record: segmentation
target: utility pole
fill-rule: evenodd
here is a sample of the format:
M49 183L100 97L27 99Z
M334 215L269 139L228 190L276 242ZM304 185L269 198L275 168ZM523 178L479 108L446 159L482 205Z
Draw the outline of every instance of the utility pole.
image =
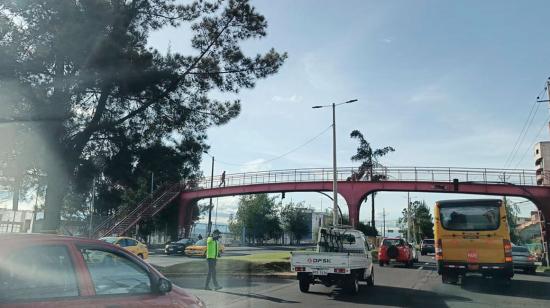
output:
M209 201L209 212L208 216L207 235L206 233L207 237L211 232L212 222L212 209L213 207L212 202L212 198L210 198ZM210 187L212 190L213 186L214 166L214 160L215 162L214 156L212 156L211 179L211 185Z
M385 235L386 231L385 219L386 215L385 212L385 208L383 208L383 216L382 214L383 218L383 235L385 238L386 233Z
M410 192L407 192L407 241L410 241L411 237L411 211L410 196Z
M89 212L90 210L89 229L89 237L92 238L93 234L93 214L95 198L95 178L94 176L92 183L92 193L90 207Z
M336 147L336 135L335 112L335 103L332 103L333 125L333 180L333 226L336 226L338 221L337 216L338 203L337 202L337 170ZM351 216L350 219L351 221Z
M154 187L154 172L151 172L151 188L150 186L151 195L153 195Z
M343 104L347 104L352 103L357 101L357 99L352 99L354 100L349 100L345 102L339 103L337 104L333 103L330 105L318 106L314 106L311 108L316 109L328 107L332 107L332 115L333 121L332 125L333 131L333 226L336 226L338 222L338 214L337 191L337 182L338 178L337 171L336 146L336 135L335 112L335 107ZM353 221L352 225L359 223L354 221Z

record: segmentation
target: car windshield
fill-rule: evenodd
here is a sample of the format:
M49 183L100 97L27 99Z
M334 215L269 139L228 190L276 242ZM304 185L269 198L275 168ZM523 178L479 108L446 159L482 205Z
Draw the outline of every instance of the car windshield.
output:
M500 224L499 213L499 207L497 206L471 205L465 206L448 206L439 208L441 222L443 227L448 230L475 231L480 231L497 230Z
M195 243L194 246L206 246L207 243L206 240L202 239L204 240L200 240Z
M0 0L0 307L113 307L168 306L211 307L468 307L473 306L550 307L550 0L69 0ZM524 253L511 245L528 248L529 255L511 259ZM14 251L29 252L29 256L11 255ZM59 250L42 246L61 245Z
M383 241L383 245L386 246L396 246L401 244L402 240L398 239L384 239Z
M519 246L513 246L512 249L513 252L530 253L529 252L528 248Z
M119 238L113 237L103 237L105 238L100 238L100 240L101 240L108 243L114 244L118 239Z

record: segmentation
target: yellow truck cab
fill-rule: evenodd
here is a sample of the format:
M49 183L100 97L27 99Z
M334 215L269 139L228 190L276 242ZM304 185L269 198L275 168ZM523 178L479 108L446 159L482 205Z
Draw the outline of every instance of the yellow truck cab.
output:
M508 281L513 277L512 251L505 207L502 201L498 199L470 199L468 200L449 200L436 202L434 213L434 229L438 274L442 276L442 281L456 283L460 275L465 275L469 272L474 272Z

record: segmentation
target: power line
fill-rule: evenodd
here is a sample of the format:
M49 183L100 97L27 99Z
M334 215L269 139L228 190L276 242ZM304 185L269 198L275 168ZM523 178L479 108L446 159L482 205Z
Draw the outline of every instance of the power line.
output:
M545 121L539 130L537 134L533 139L528 148L527 147L521 158L515 166L514 168L516 168L522 163L526 156L532 148L532 147L536 142L538 138L542 132L545 127L547 127L548 123L550 120L550 115Z
M330 125L318 134L296 147L282 154L268 160L263 161L256 164L262 164L274 161L284 157L304 147L314 141L318 138L324 134L331 128L332 128L332 125ZM227 162L220 160L216 159L216 161L222 164L234 166L244 166L257 165L254 163L239 163ZM208 153L204 153L211 157L213 156Z
M522 128L515 142L511 152L509 154L505 162L504 168L508 167L512 163L523 143L529 129L535 117L539 107L539 102L541 95L543 95L547 89L545 86L539 93L536 100L533 103L530 109L527 119L526 119Z

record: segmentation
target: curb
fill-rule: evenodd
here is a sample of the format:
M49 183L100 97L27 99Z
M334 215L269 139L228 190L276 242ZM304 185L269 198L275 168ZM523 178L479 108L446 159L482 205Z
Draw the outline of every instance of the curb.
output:
M218 277L229 276L241 278L257 277L270 278L285 279L289 279L296 280L296 273L267 273L263 274L259 273L240 273L222 272L218 272L217 275ZM169 278L200 277L205 277L207 273L164 273L162 274Z

